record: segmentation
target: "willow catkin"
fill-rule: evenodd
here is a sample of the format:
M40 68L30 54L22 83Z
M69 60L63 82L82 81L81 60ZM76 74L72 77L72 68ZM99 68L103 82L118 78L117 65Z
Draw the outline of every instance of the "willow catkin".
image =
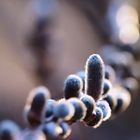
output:
M4 120L6 121L2 121L0 124L0 140L17 140L17 137L20 133L20 129L17 124L12 121L8 120Z
M59 135L64 139L66 139L71 133L71 129L69 125L65 122L62 122L59 124L62 129L62 133Z
M115 94L117 101L117 103L113 113L116 113L125 111L127 109L131 102L131 95L127 90L122 87L120 87L118 86L116 90L117 91L113 93Z
M80 100L84 103L87 109L86 115L84 119L85 122L89 119L92 114L93 111L95 111L96 105L95 100L90 96L86 94L82 95L84 96L81 96Z
M108 120L111 116L111 109L107 101L103 100L101 100L97 102L97 106L102 110L103 114L103 121L104 121Z
M41 111L42 111L43 108L48 98L49 99L50 98L50 94L47 88L46 88L42 86L43 87L39 87L37 88L33 91L34 93L33 92L34 96L31 103L31 110L32 110L38 113Z
M74 97L79 97L82 92L83 83L80 77L75 75L69 75L65 81L64 84L64 95L66 99L68 99Z
M43 133L46 135L46 139L48 137L54 138L58 137L61 133L62 135L63 130L62 129L57 123L53 122L51 122L43 124L42 129Z
M45 114L45 108L47 100L50 98L50 93L46 87L42 86L39 87L32 90L27 100L24 111L25 118L28 123L29 124L31 125L29 126L36 126L40 124L42 120L43 114Z
M117 105L117 100L115 96L114 96L112 92L109 92L109 94L106 94L108 95L104 97L103 100L107 101L112 111L114 110Z
M94 55L91 55L88 59L86 63L86 67L85 76L86 74L85 81L85 93L92 96L95 100L98 100L103 92L103 88L104 76L105 78L104 73L104 63L101 57L97 54L92 54Z
M69 121L73 116L75 112L75 110L72 104L66 101L65 101L58 103L56 107L54 109L54 116L58 118L60 118L66 121Z
M72 98L67 101L70 102L73 106L75 110L74 114L70 121L71 122L81 121L86 117L87 109L85 105L82 101L77 98Z
M57 103L58 102L52 99L50 99L48 100L47 101L45 109L45 118L48 119L54 115L53 113L54 109L55 107L56 109Z

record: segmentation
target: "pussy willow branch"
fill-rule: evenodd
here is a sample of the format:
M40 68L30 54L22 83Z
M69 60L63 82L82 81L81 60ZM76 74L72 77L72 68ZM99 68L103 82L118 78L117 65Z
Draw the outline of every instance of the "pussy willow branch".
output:
M66 79L64 83L64 98L57 100L51 99L50 92L46 87L42 86L36 88L31 91L28 98L24 110L24 114L25 122L27 125L27 129L21 130L14 122L7 120L0 123L0 140L45 140L49 138L56 138L60 137L62 138L66 138L70 135L71 131L70 125L79 121L92 129L98 128L104 121L106 121L112 117L117 115L117 113L125 111L129 105L131 101L131 97L133 90L137 88L137 81L130 72L125 73L129 66L127 62L121 63L122 61L118 59L120 55L114 55L107 60L110 65L106 66L105 65L101 57L96 54L92 54L87 60L85 70L79 72L75 74L69 75ZM49 38L46 34L45 30L48 25L46 18L42 17L36 22L32 38L30 38L29 44L31 45L38 62L37 70L42 79L46 78L46 71L44 71L44 62L45 54L49 42ZM125 78L128 82L122 83L121 80ZM115 73L113 68L117 69ZM109 56L108 54L105 56Z
M86 63L85 70L81 72L75 74L69 75L66 79L64 83L64 96L62 99L58 100L51 99L50 92L46 87L42 86L36 88L31 91L28 98L24 109L24 113L25 123L27 124L27 128L23 130L19 129L19 127L14 123L10 121L3 121L0 125L0 139L3 140L45 140L49 138L67 138L71 134L71 130L70 125L77 122L82 122L85 126L89 126L92 129L98 128L103 122L109 120L112 116L116 116L117 113L122 112L126 110L130 104L131 100L131 94L129 90L120 84L115 76L115 72L111 66L105 66L105 65L101 57L97 54L93 54L88 58Z

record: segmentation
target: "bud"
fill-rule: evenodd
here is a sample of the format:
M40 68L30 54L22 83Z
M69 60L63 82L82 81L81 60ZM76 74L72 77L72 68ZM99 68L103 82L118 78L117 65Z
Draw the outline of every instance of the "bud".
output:
M73 106L70 102L64 101L59 103L58 103L56 107L54 109L54 116L58 118L60 118L66 121L69 121L73 116L75 112L75 110Z
M61 132L60 136L65 139L66 138L71 134L71 130L70 126L66 123L65 122L61 122L60 125L60 126L62 129L62 134Z
M105 73L104 70L104 63L100 56L98 54L95 54L91 55L88 59L86 63L86 69L85 76L86 74L85 81L85 90L86 94L90 95L91 96L96 100L98 100L103 92L103 86L104 76L105 78L104 73Z
M81 100L85 105L87 109L86 115L84 119L84 121L88 120L88 119L91 115L94 110L95 112L96 103L95 105L95 100L90 96L86 94L85 94L80 98Z
M75 75L69 75L65 81L64 84L64 91L65 95L64 95L66 99L72 98L73 97L77 97L77 99L80 95L82 91L83 85L82 81L80 77Z
M40 87L39 87L35 89L32 91L31 92L27 100L27 101L24 111L24 115L26 120L30 125L31 126L36 126L40 124L42 122L43 116L45 112L45 107L47 99L51 98L50 97L50 94L47 88L46 88L42 86Z
M62 129L57 123L53 122L51 122L43 124L42 128L44 135L45 133L46 139L48 137L55 138L59 136L61 133L62 135L63 130Z
M109 104L108 105L107 101L103 100L101 100L97 102L97 106L102 110L103 114L103 121L104 121L108 120L111 116L111 110Z
M106 79L104 81L103 94L105 97L109 91L112 87L112 85L110 81Z
M4 120L6 121L2 121L0 124L0 140L17 140L17 136L19 135L20 131L19 127L13 122L9 120Z
M87 111L86 107L81 100L80 100L76 98L72 98L68 100L74 107L75 110L74 115L71 120L71 122L74 122L80 120L80 121L84 119L86 115L86 111Z
M103 113L101 109L102 108L97 107L96 108L95 112L93 112L91 117L89 121L87 123L88 126L92 126L93 128L97 128L98 127L102 124L103 118Z

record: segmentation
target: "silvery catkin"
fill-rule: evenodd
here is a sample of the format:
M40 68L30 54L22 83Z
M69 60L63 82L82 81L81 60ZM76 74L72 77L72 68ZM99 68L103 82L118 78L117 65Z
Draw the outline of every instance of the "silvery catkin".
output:
M104 63L101 57L97 54L92 54L94 55L91 55L88 59L86 63L86 72L85 76L86 74L85 83L85 93L91 96L96 100L98 100L100 97L103 91L103 88L104 76L105 78L104 73Z

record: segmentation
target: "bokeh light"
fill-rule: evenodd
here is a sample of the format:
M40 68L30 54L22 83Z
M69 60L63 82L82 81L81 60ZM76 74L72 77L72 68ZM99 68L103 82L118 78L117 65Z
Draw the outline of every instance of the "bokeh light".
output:
M118 31L118 37L121 42L125 44L134 44L138 42L140 36L139 29L139 20L138 13L135 8L131 5L126 4L122 4L118 10L116 16L116 22L119 30Z
M118 10L116 17L116 21L118 26L121 27L123 26L127 23L134 23L136 26L139 22L138 14L135 8L129 5L122 5Z
M119 38L123 43L128 44L126 43L130 44L134 44L138 41L140 36L138 28L132 24L128 24L128 25L123 26L125 27L120 28L119 34Z

